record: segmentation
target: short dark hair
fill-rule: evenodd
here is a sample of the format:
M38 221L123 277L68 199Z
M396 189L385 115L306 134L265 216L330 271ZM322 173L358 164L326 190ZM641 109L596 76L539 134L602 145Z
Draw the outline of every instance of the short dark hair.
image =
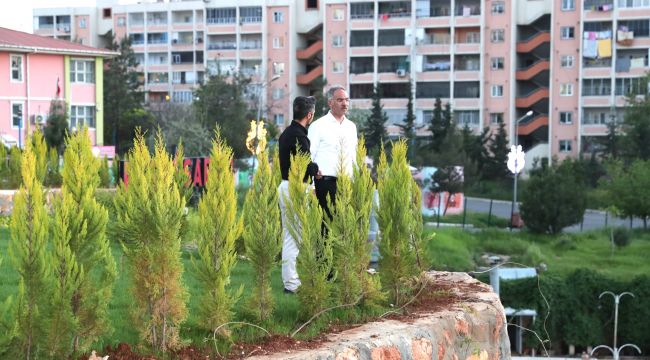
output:
M299 96L294 99L293 104L293 116L294 120L300 120L306 117L311 112L315 112L315 105L316 101L313 96Z

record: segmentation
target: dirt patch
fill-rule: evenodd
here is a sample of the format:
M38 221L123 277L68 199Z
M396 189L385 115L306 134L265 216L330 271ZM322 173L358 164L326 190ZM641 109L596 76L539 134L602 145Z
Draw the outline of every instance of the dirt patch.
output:
M191 346L175 351L171 357L175 359L190 360L222 359L227 360L243 359L252 356L267 355L281 353L289 354L301 350L314 349L320 347L329 340L330 335L335 334L360 326L359 324L354 325L344 324L331 324L328 329L316 337L308 340L298 340L282 335L267 336L257 343L236 343L232 345L230 353L224 357L217 354L213 347L198 348ZM451 309L465 301L477 301L476 294L489 291L485 286L478 283L452 282L443 275L433 274L432 279L413 301L404 308L396 309L394 313L385 314L384 318L410 323L424 315ZM120 344L115 347L107 346L101 354L108 355L110 360L155 360L160 358L150 355L146 356L133 351L128 344ZM88 356L80 358L86 360Z

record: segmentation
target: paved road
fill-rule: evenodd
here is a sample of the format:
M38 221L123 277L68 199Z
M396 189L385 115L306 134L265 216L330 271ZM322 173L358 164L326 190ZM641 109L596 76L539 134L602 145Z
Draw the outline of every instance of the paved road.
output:
M614 225L619 226L630 227L630 219L613 218L612 215L602 211L588 209L585 213L582 225L582 230L592 230ZM489 213L490 209L490 200L481 198L467 197L467 210L479 213ZM506 219L510 218L512 202L497 200L493 200L492 205L492 212L493 216L501 217ZM581 231L581 224L576 224L566 228L565 231L572 232L577 232ZM643 221L638 218L634 218L632 224L633 227L643 227Z

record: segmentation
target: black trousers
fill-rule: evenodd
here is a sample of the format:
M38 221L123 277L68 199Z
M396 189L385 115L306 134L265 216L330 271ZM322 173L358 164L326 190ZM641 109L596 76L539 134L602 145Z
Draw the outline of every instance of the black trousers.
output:
M328 196L333 207L335 203L335 197L337 188L336 183L336 177L324 176L320 179L315 179L315 189L317 198L321 207L329 218L332 221L332 214L330 209L328 205Z

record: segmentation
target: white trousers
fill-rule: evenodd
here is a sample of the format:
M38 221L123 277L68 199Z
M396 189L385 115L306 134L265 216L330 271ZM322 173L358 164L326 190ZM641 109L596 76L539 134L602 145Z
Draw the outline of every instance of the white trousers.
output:
M296 241L291 235L287 218L287 207L285 201L289 201L289 182L284 179L278 187L279 201L281 214L283 246L282 251L282 278L285 289L295 292L301 283L296 270L296 261L299 251Z

